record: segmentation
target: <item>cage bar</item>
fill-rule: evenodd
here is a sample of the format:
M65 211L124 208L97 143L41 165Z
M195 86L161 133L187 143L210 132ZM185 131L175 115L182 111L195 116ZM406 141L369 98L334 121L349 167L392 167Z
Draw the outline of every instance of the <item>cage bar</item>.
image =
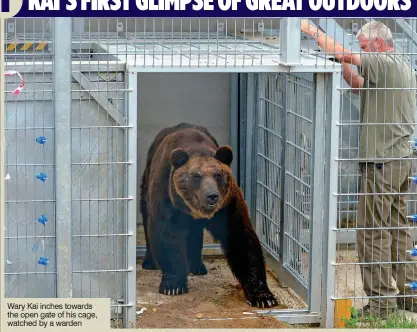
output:
M72 297L72 276L71 223L72 219L71 198L72 187L71 170L71 133L70 129L71 125L71 57L72 23L71 18L55 18L55 26L59 26L59 33L54 31L55 58L54 61L54 86L55 129L59 133L55 138L55 167L56 181L55 185L56 197L55 213L56 219L56 248L57 252L56 256L57 268L57 297L69 298Z

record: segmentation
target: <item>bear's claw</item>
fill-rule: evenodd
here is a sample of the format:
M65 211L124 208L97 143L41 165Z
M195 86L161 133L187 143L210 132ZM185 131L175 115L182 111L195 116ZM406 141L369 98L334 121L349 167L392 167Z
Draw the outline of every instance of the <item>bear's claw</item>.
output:
M272 293L268 292L264 292L260 293L257 293L252 295L250 300L246 302L251 306L261 308L267 308L274 307L278 305L278 302Z
M164 276L161 281L159 289L159 293L162 294L170 296L179 295L183 294L188 293L188 288L186 284L186 278L185 280L174 277L169 277L171 276L166 277Z
M174 289L170 290L172 289L164 289L164 295L169 295L167 296L174 295L179 295L185 293L185 289L183 288L178 288Z
M189 292L188 291L186 287L180 287L178 288L166 288L160 289L160 293L166 295L171 296L184 294Z
M190 269L190 274L197 275L206 275L208 272L206 267L203 262L201 262L196 266L191 266Z

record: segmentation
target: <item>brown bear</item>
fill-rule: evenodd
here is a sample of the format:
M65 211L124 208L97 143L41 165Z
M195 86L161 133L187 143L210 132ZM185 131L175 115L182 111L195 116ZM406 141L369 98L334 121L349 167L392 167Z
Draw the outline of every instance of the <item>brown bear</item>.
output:
M232 272L242 286L247 301L250 305L263 308L277 306L278 302L267 286L265 263L260 243L251 223L246 203L241 190L235 182L230 165L233 159L232 149L227 146L220 147L215 139L203 126L181 123L175 126L166 128L159 132L148 151L146 166L142 177L140 202L143 219L147 249L143 265L144 269L162 269L162 276L158 293L169 295L188 293L187 280L189 273L206 274L207 270L201 259L203 243L203 232L206 228L220 243Z

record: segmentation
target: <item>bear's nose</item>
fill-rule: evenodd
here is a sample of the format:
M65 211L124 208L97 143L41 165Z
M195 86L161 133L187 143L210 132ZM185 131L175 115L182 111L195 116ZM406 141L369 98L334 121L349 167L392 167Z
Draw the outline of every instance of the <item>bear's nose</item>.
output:
M207 194L206 199L207 197L207 202L210 204L215 204L218 200L218 194L210 193L212 194Z

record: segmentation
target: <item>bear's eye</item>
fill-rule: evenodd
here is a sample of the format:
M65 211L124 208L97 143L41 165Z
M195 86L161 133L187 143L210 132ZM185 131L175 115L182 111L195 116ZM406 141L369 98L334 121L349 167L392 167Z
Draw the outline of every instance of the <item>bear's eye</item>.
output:
M216 172L214 175L215 179L218 181L222 180L222 174L220 172Z
M201 174L197 173L192 173L190 176L191 179L194 180L200 180L202 178Z

